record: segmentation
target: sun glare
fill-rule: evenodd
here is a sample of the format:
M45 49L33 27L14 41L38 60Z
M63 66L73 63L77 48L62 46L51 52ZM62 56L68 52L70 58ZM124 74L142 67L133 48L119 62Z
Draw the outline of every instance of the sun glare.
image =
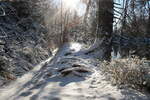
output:
M80 2L80 0L62 0L63 3L65 7L72 10L76 10L77 8L77 6Z
M68 10L72 12L72 14L75 10L79 16L81 16L85 13L86 7L86 5L82 2L80 1L82 0L54 0L54 3L57 5L61 5L59 6L63 8L63 11L68 11Z

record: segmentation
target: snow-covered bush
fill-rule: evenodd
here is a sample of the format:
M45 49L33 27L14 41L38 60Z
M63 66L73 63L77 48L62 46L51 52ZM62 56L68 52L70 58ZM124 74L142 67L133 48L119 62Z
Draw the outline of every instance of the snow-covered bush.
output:
M111 80L112 84L115 84L121 86L128 86L133 88L140 89L145 87L149 88L150 87L149 83L150 85L150 62L146 60L141 60L135 57L135 58L122 59L114 60L111 62L110 63L106 62L102 63L102 69L104 73L109 80Z
M17 0L9 1L5 0L7 1L2 1L0 2L0 6L4 10L6 14L2 16L0 16L0 24L1 22L0 29L0 86L4 84L4 83L3 79L8 80L6 79L11 80L16 78L12 78L12 75L16 76L14 77L21 76L33 68L35 64L37 64L43 60L47 59L51 54L49 49L47 45L47 42L45 38L47 33L47 28L46 28L38 21L32 16L32 12L27 12L31 9L27 2Z

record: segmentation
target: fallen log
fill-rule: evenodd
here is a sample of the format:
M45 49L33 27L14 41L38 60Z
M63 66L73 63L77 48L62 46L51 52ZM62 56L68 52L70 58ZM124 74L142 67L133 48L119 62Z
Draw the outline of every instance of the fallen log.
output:
M61 75L65 76L71 74L69 73L74 73L72 74L77 75L78 72L79 73L91 73L92 72L91 69L86 68L88 67L72 67L70 68L66 68L60 71ZM77 73L76 73L76 72L77 72Z

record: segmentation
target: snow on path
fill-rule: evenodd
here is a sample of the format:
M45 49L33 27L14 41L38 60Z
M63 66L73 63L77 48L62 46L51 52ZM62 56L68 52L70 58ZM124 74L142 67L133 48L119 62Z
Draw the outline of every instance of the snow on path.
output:
M141 93L134 90L124 89L119 89L115 86L113 86L106 81L105 80L104 76L100 73L100 68L96 67L93 67L94 72L86 77L79 77L71 75L64 77L57 75L52 76L47 72L50 72L54 66L52 65L44 68L45 63L48 62L50 63L53 56L46 61L43 62L37 66L30 72L24 75L23 77L19 78L13 83L9 86L0 90L0 100L150 100L146 95ZM70 47L71 47L69 51L73 49L74 53L80 51L76 43L75 46L71 45ZM92 59L82 59L82 56L80 59L84 60L85 63L88 63L89 66L94 66L92 62ZM61 56L66 52L61 52L60 54ZM50 70L45 72L44 69L46 70L46 68ZM41 75L46 75L46 78L42 78L45 77Z

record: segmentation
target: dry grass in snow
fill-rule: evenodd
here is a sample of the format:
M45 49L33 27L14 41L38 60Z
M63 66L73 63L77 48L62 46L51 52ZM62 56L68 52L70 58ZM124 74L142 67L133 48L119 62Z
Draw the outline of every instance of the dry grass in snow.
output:
M107 62L102 63L102 70L109 80L111 80L112 84L118 85L121 86L128 86L133 88L140 89L146 88L150 90L150 62L146 60L145 59L141 60L135 57L136 58L121 59L117 60L113 60L113 61L109 63Z

